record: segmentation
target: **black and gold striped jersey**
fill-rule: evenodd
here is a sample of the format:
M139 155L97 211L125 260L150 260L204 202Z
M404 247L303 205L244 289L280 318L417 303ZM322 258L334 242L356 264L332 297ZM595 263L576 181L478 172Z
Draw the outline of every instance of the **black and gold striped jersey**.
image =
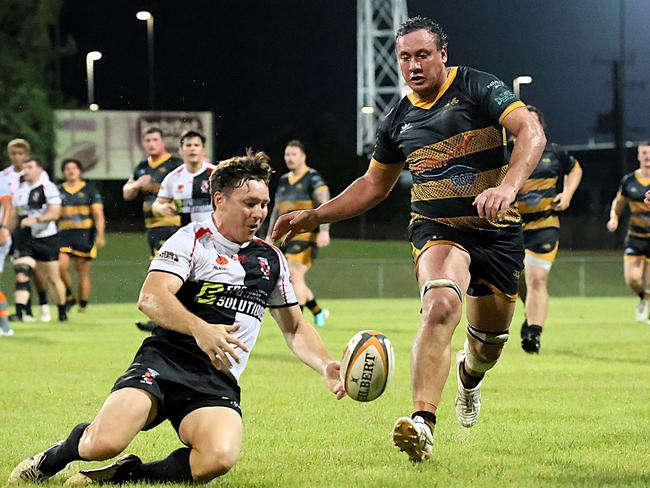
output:
M98 207L103 208L103 202L100 194L92 183L82 180L74 186L65 182L58 185L58 187L61 197L61 211L58 223L59 231L75 229L93 229L95 225L93 218L92 209Z
M552 227L560 227L559 219L553 208L553 200L561 190L564 176L569 174L574 168L579 167L579 162L572 156L554 144L547 144L540 160L534 171L524 183L517 196L517 206L523 220L524 230L529 230Z
M159 227L172 226L180 226L180 216L154 216L152 212L152 206L157 197L161 183L167 174L183 164L182 160L166 152L162 157L154 161L149 158L139 163L134 170L133 176L133 180L137 180L144 175L151 175L151 181L142 192L143 200L143 209L145 225L147 229Z
M630 218L628 230L628 235L636 237L646 238L650 238L650 208L644 204L644 196L646 192L650 190L650 178L643 178L640 173L640 169L624 176L621 181L617 196L622 196L627 204L630 211Z
M275 204L277 207L279 215L298 210L307 210L315 208L319 205L315 198L315 192L320 189L327 188L327 184L319 172L312 168L307 168L307 171L300 176L296 177L290 172L283 175L280 179L275 196ZM315 242L316 231L297 235L293 239Z
M503 151L503 137L500 124L509 113L525 105L495 76L467 67L451 67L446 81L432 100L421 100L413 94L407 95L389 112L379 127L373 159L382 164L406 163L412 175L413 185L411 192L411 216L413 220L425 219L433 220L451 227L468 230L495 229L520 225L521 219L514 204L509 208L503 221L493 222L479 216L472 203L476 196L488 188L498 186L502 181L508 168Z

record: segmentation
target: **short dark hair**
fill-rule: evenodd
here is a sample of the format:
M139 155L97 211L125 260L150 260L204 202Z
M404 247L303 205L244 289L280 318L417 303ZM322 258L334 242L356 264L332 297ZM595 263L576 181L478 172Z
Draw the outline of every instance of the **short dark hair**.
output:
M66 165L71 163L76 165L78 167L79 171L83 173L84 169L80 161L76 159L72 158L67 158L62 161L61 166L61 172L64 172Z
M643 140L639 141L638 146L650 146L650 139L645 139L647 140Z
M436 36L436 42L438 50L440 50L448 44L446 34L441 27L441 26L428 17L422 16L415 16L407 19L399 26L395 38L396 40L401 37L412 32L423 29Z
M36 165L40 167L41 168L43 168L43 164L40 158L31 156L33 157L31 157L25 161L25 164L30 162L33 161L37 164Z
M538 108L532 105L526 105L526 107L529 111L530 112L537 114L538 117L541 124L543 128L547 127L544 116L541 110Z
M141 138L142 137L143 139L146 135L156 133L160 134L160 138L164 138L164 134L161 128L157 126L150 126L145 128L142 132Z
M289 141L286 145L286 147L296 147L300 149L305 155L306 153L305 146L302 142L302 141L295 139Z
M235 189L252 180L258 181L262 181L268 185L273 171L270 165L270 157L264 152L254 152L247 148L245 156L237 156L220 162L212 172L209 179L211 196L218 192L228 195Z
M190 130L189 130L182 133L179 143L181 147L186 139L199 138L204 146L205 146L206 141L206 137L202 134L196 131Z

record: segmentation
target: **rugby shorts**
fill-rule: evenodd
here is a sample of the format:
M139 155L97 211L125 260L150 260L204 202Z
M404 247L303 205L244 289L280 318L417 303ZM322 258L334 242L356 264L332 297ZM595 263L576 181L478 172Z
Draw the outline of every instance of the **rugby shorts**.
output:
M523 266L524 253L523 246L523 237L521 227L508 227L503 229L470 231L457 229L433 221L421 219L412 221L408 228L414 261L416 265L421 254L431 246L440 245L452 245L468 253L471 260L469 268L470 274L470 282L467 292L469 296L479 297L497 293L512 302L516 301L519 279Z
M294 239L289 241L282 246L281 249L288 261L289 260L294 261L302 264L308 268L312 267L313 263L317 256L318 248L316 242L312 241Z
M643 257L646 259L650 259L650 237L646 238L630 235L628 235L625 240L624 253L625 257Z
M235 410L241 417L240 400L240 389L235 378L227 372L217 370L197 345L194 351L175 345L160 337L153 336L146 339L137 352L131 365L121 377L117 379L111 391L116 391L127 387L136 388L147 392L156 398L158 405L157 416L142 430L150 430L167 419L178 433L183 417L195 410L204 407L225 407Z
M550 270L555 259L559 248L559 230L556 226L538 229L524 230L524 245L525 251L524 266L539 266Z
M95 243L95 229L67 229L59 232L60 240L60 252L87 259L95 259L97 256L97 249Z

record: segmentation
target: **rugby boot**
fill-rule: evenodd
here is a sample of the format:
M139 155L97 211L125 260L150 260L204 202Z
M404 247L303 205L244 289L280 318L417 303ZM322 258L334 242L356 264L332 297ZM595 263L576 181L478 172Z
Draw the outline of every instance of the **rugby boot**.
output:
M21 481L40 482L44 481L50 478L53 475L47 475L41 471L41 466L48 454L48 451L63 444L63 439L43 451L19 463L12 471L8 479L9 484Z
M414 418L406 417L401 417L396 420L393 430L393 439L394 443L401 451L406 453L412 462L420 462L430 459L433 445L433 438L431 430L422 417L416 415Z
M461 349L457 354L456 361L457 389L455 400L455 409L457 417L463 427L469 428L476 424L480 413L481 403L481 389L482 381L477 384L474 388L469 389L464 386L461 380L460 370L463 366L466 356L465 351Z
M78 473L70 477L65 483L66 486L81 486L91 484L101 484L105 483L112 484L122 484L131 480L131 475L134 469L142 464L140 458L132 454L130 454L122 457L113 463L101 468L85 470L82 470Z
M537 326L528 326L526 333L522 339L522 349L526 352L532 354L539 354L541 347L541 328Z

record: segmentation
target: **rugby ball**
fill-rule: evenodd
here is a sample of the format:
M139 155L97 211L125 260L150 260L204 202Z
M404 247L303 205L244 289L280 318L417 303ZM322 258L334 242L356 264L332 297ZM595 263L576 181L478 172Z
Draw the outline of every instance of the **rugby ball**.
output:
M393 347L390 341L381 333L372 329L355 334L346 345L340 367L340 377L348 396L354 400L364 402L375 400L384 392L392 377L395 363Z

